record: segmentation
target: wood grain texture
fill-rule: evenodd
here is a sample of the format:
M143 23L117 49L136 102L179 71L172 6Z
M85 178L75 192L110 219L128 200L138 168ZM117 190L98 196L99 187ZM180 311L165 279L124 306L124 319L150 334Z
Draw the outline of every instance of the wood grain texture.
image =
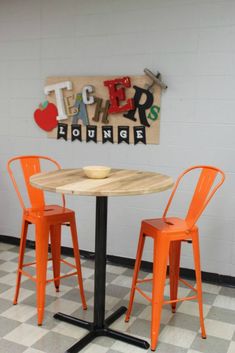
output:
M93 196L113 196L136 195L154 193L166 190L173 186L173 181L171 177L159 173L121 169L112 169L108 177L104 179L90 179L86 177L82 169L62 169L50 172L37 174L30 178L30 182L34 187L51 192L82 195Z

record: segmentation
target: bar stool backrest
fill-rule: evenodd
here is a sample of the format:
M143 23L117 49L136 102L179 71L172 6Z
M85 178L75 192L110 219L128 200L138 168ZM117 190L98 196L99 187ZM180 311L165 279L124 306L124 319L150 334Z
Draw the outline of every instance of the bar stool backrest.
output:
M185 220L189 226L189 229L192 228L199 218L211 199L220 186L222 185L225 179L225 173L218 168L211 166L198 165L200 166L194 166L187 169L180 175L175 184L172 192L163 215L163 218L165 218L174 196L180 182L184 176L186 174L193 170L197 169L201 170L197 184L189 207ZM215 180L218 175L220 176L219 181L214 185Z
M8 162L7 167L10 176L14 186L19 199L21 206L25 212L26 208L22 196L20 192L15 178L13 172L11 168L12 163L19 161L21 165L22 170L27 191L32 210L33 209L43 209L45 203L44 194L42 190L35 188L30 184L30 177L33 175L41 172L40 160L47 160L54 164L57 169L62 169L61 168L58 162L46 156L41 156L30 155L26 156L19 156L11 158ZM63 207L65 207L65 199L63 194L62 199Z

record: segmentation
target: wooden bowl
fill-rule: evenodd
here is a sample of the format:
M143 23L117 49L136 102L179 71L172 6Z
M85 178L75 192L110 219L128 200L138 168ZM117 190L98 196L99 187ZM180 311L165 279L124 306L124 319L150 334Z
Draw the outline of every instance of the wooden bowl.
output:
M111 168L106 166L87 166L82 168L85 174L88 178L95 179L101 179L106 178L109 174L111 170Z

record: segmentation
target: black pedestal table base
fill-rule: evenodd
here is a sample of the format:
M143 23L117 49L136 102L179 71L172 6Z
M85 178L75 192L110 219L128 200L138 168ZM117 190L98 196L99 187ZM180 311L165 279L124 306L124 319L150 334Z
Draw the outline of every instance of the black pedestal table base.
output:
M148 349L150 344L146 341L135 337L112 329L108 327L110 325L122 315L124 314L127 308L123 306L116 311L112 314L106 319L102 328L96 327L94 323L92 323L61 313L54 314L56 315L53 317L60 320L77 326L91 331L71 347L67 349L65 353L74 353L78 352L82 349L94 339L100 336L104 336L119 340L136 346L142 348Z
M96 197L96 228L95 251L95 277L94 300L94 321L92 322L85 321L72 316L61 313L55 313L54 318L88 330L90 332L68 349L67 349L65 353L77 353L94 339L100 336L104 336L119 340L145 349L149 349L149 343L146 341L109 328L110 325L122 315L124 314L127 308L123 306L121 307L107 318L105 320L105 292L106 270L106 247L107 237L107 197Z

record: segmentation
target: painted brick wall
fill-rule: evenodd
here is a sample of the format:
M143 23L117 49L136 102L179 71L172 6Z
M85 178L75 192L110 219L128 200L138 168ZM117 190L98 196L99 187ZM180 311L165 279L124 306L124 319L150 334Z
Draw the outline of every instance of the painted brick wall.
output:
M21 216L20 208L6 172L6 162L11 156L31 153L48 155L55 158L65 167L79 167L90 164L105 164L117 167L136 168L163 172L176 177L183 169L195 164L212 164L221 167L227 174L226 182L200 220L201 238L202 268L206 271L235 276L235 163L235 99L235 2L227 0L91 0L0 0L0 163L1 177L0 200L0 234L19 236ZM139 146L90 144L83 144L49 140L34 124L32 114L38 103L44 99L43 86L45 78L50 75L71 75L142 74L144 67L161 71L169 87L162 97L162 105L160 145ZM160 216L170 193L166 192L161 194L109 199L108 245L109 253L134 258L136 249L140 219ZM94 250L94 221L95 199L86 197L68 197L68 206L76 209L81 249ZM183 250L182 266L192 267L192 258L190 246L186 244ZM178 199L178 210L182 213L184 201L192 185L188 183ZM146 260L152 260L152 244L148 242L144 256ZM71 244L69 235L65 229L62 242L66 245ZM49 200L53 199L55 195L49 195Z

